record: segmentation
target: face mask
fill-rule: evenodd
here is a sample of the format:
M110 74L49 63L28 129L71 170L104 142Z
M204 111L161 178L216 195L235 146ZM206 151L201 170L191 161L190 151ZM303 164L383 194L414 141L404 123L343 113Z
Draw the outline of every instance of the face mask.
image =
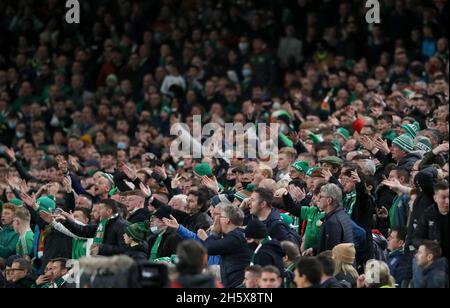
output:
M283 124L280 124L279 128L279 132L282 133L287 133L288 131L288 126L286 124L282 123Z
M251 185L251 182L241 182L242 185L245 190L250 183Z
M158 234L162 232L163 231L156 226L154 226L150 228L151 232L154 234Z
M117 144L117 148L123 150L125 150L127 148L127 144L124 142L118 142Z
M245 77L251 77L252 75L252 70L250 69L243 69L242 71L242 75Z
M253 243L247 243L247 245L249 248L250 249L253 251L255 251L258 246L259 245L255 242L251 242Z
M16 127L16 123L14 122L8 121L8 125L10 129L14 129Z
M25 134L21 132L16 132L16 137L20 139L24 137Z
M249 46L248 43L242 42L240 43L239 44L239 48L242 53L246 53L248 49Z
M230 187L234 187L236 184L236 180L234 179L230 180L227 180L227 186Z

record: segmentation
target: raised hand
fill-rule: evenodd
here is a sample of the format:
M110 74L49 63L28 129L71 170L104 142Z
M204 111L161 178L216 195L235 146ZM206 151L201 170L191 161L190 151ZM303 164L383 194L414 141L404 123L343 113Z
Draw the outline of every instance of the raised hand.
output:
M26 205L36 210L37 210L38 206L37 207L36 201L34 197L30 197L30 196L23 192L21 194L21 199L24 203Z
M305 190L298 187L294 185L289 185L288 190L289 193L295 202L301 202L306 197L306 193Z
M382 138L378 137L374 142L374 146L383 153L386 154L390 152L390 149L388 145L387 141L383 140Z
M171 215L170 214L170 219L168 218L163 218L162 220L165 226L178 230L179 228L179 224L177 220Z
M64 176L62 183L64 188L67 193L70 193L72 190L72 181L70 177L71 176Z
M11 162L15 162L16 160L16 156L14 150L11 148L6 148L5 150L5 154L10 158Z
M218 185L216 179L213 180L206 176L202 176L201 179L202 184L208 188L210 190L217 194L218 192Z
M152 195L151 190L149 187L142 182L140 182L139 187L142 192L147 196L145 197L150 197Z
M322 169L321 170L321 174L324 179L328 182L333 175L329 169L324 168Z
M445 153L449 152L449 143L447 142L442 144L441 144L434 149L433 148L433 153L436 155L440 153Z
M40 210L39 215L43 220L49 224L53 221L53 218L51 213L45 211L41 211Z
M171 181L171 188L174 189L179 187L181 182L180 183L181 175L179 174L180 173L176 174L174 178Z
M203 241L205 241L208 237L208 236L205 230L201 229L200 228L197 232L197 236Z
M122 164L120 168L123 173L132 181L133 181L137 178L137 174L135 169L134 168L129 166L126 164Z
M287 189L285 188L279 188L281 189L276 190L274 194L274 197L277 198L281 198L287 193Z
M352 181L356 184L361 182L361 180L357 172L356 171L352 171L351 173L351 177Z
M370 152L372 152L372 151L374 148L375 147L374 142L370 137L363 135L361 137L360 135L360 140L359 140L362 146Z
M154 173L155 172L161 176L163 180L167 179L167 174L164 167L158 166L157 165L154 169Z

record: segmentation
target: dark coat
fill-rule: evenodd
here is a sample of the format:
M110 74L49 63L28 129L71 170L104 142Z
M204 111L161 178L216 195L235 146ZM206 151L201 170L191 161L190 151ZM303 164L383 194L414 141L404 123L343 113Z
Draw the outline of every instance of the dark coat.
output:
M283 222L277 209L273 208L267 219L263 222L266 226L270 237L279 241L280 242L287 240L293 241L295 240L291 237L294 235L290 233L288 227ZM258 218L253 218L256 219Z
M206 230L212 225L213 221L211 217L205 212L200 212L189 216L184 219L183 224L185 227L195 233L200 229Z
M181 276L177 278L177 280L172 283L171 288L221 288L222 286L214 276L201 274L196 274L198 275L181 275Z
M150 220L151 214L147 207L143 208L141 208L132 213L127 219L130 224L139 223L137 222L142 222Z
M31 286L35 283L35 279L30 275L27 275L27 276L14 283L10 283L6 284L5 288L31 288Z
M340 281L338 280L334 277L332 277L322 283L320 287L323 288L351 288L351 284L346 281Z
M108 256L116 255L121 254L125 252L127 247L124 242L123 235L129 223L121 217L118 216L109 220L105 228L103 241L99 249L99 255ZM62 224L70 231L74 234L80 237L89 238L94 238L98 227L97 223L83 226L75 223L69 220L67 220Z
M136 246L130 247L126 250L124 254L132 258L133 260L138 261L147 261L149 257L149 248L147 243L143 241Z
M207 238L205 242L205 246L209 255L219 255L221 259L220 267L222 282L225 288L234 288L238 286L243 282L245 269L250 263L252 254L252 250L248 247L243 230L239 228L237 228L227 234L222 238L216 235L212 235Z
M415 185L419 188L420 192L417 196L415 202L414 202L412 211L410 215L408 226L406 243L406 247L408 250L410 245L413 245L414 241L414 236L416 228L418 225L421 218L424 214L425 210L434 204L434 198L433 200L434 192L433 188L434 180L437 175L437 170L432 167L423 170L416 174L414 179Z
M178 244L183 240L176 234L176 230L168 228L166 232L162 235L162 239L158 249L157 258L165 257L170 257L176 253L176 248L177 250ZM149 258L151 255L151 251L156 239L158 235L153 233L149 238L148 242L149 252L148 250Z
M432 263L431 265L423 270L423 277L422 284L419 286L422 288L448 288L449 286L448 273L449 275L448 268L448 262L446 258L440 258Z
M283 276L284 271L283 256L285 255L281 246L280 242L276 240L272 240L265 244L262 245L255 256L254 263L263 267L268 265L272 265L276 267L280 270L281 275Z
M319 244L318 253L328 250L332 250L336 245L343 243L353 243L353 233L351 221L348 215L342 206L338 206L336 209L329 213L325 216L325 220L320 234L319 240Z
M424 211L423 216L419 220L419 222L415 230L413 242L416 247L419 247L421 243L425 240L437 241L441 246L443 252L443 256L448 257L448 243L445 243L445 239L449 239L449 231L447 227L446 229L444 223L444 229L441 225L444 219L447 219L447 226L448 224L448 215L441 215L436 204L433 204ZM441 229L445 230L446 234L442 234Z

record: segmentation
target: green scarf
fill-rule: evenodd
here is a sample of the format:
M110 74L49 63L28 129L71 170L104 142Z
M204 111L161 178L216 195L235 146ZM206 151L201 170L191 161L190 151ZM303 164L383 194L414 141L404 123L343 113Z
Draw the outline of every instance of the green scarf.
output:
M254 262L257 254L262 246L268 243L271 239L271 237L269 236L268 236L262 240L262 241L257 247L253 253L251 258L251 262L250 264L251 266L254 265Z
M83 239L76 239L74 238L72 242L72 259L77 260L81 258L86 256L86 246L87 240Z
M343 202L343 206L346 211L351 218L353 210L356 202L356 192L354 189L353 191L345 195L345 196L342 202Z
M112 217L105 219L101 220L98 226L93 242L93 244L102 244L105 234L105 230L106 226L110 219L112 219L118 217L118 214L114 214Z
M389 211L389 215L390 225L391 229L395 227L396 227L395 216L396 209L401 200L401 198L398 194L394 199Z
M154 262L158 257L158 250L162 240L162 235L163 237L164 232L163 232L159 234L158 235L151 249L151 254L149 260L150 261Z

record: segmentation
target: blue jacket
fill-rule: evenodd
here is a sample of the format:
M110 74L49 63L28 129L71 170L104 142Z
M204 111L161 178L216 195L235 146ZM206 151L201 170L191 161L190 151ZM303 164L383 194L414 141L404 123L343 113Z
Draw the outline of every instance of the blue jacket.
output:
M339 206L331 212L326 215L324 224L323 224L319 239L319 244L318 253L328 250L332 250L336 245L343 243L354 243L353 235L352 224L351 220L345 210L342 206Z
M189 230L185 227L182 225L180 225L177 231L177 235L183 240L186 240L193 239L199 242L203 245L205 244L203 240L202 240L193 232ZM220 256L218 256L208 255L207 264L208 266L212 265L216 265L220 264Z
M406 279L406 267L404 266L407 266L406 261L403 250L399 249L389 253L387 261L388 266L391 274L395 279L395 281L397 285L401 285L402 281Z
M243 229L237 227L236 229L226 234L222 238L216 235L212 235L207 238L205 242L205 246L207 249L209 255L220 255L221 258L220 267L222 282L225 288L235 288L242 284L244 277L245 268L248 266L251 260L252 251L248 246L245 237Z
M448 262L446 258L440 258L432 263L431 265L423 270L423 279L421 282L420 288L449 288L448 271Z

